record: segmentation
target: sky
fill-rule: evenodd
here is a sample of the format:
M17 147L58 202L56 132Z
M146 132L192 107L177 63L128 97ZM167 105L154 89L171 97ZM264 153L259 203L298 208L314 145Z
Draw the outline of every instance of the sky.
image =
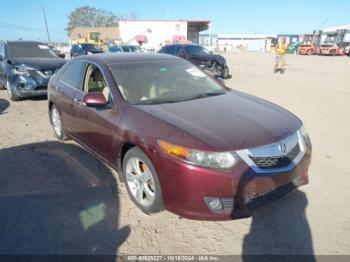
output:
M307 1L297 0L288 1L260 0L179 0L174 1L166 0L93 0L89 1L75 0L0 0L0 40L14 40L18 39L47 41L47 37L42 8L45 8L50 35L52 40L66 42L68 37L65 31L68 21L68 16L75 8L85 5L105 9L112 12L117 16L126 18L135 17L139 19L180 19L211 20L211 32L226 34L297 34L310 33L314 30L324 27L346 24L350 24L350 0L311 0Z

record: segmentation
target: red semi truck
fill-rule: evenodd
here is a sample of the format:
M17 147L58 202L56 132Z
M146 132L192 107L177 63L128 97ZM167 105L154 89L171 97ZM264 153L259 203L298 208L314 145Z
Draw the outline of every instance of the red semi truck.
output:
M312 33L314 34L305 34L302 39L302 41L299 48L299 54L302 55L314 55L318 53L319 49L322 31L316 30Z

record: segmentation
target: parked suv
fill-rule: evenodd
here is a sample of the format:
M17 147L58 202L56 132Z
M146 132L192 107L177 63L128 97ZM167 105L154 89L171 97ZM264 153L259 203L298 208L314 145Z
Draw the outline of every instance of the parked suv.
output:
M47 87L49 79L61 66L65 64L66 60L58 57L52 49L47 45L41 42L33 41L9 41L0 43L0 87L6 87L8 94L10 100L15 101L21 98L35 96L46 95L47 91Z
M210 75L211 75L217 78L219 77L225 79L231 78L227 64L225 59L223 56L214 54L205 48L199 45L191 44L174 44L172 45L168 45L161 48L159 52L177 56L181 57L191 62L201 68Z
M82 55L86 55L98 53L102 53L103 51L102 49L97 47L95 44L89 43L84 43L82 44L76 44L72 45L72 47L70 51L70 54L71 58L76 57Z

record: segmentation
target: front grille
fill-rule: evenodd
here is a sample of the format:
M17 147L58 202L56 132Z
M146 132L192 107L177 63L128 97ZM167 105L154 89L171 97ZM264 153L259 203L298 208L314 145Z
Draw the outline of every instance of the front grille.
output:
M293 183L289 183L287 184L282 186L273 191L266 193L267 194L258 195L254 197L247 197L244 199L245 203L245 207L247 211L252 211L262 206L280 198L290 193L296 189L296 187Z
M37 86L35 89L36 91L47 90L47 86Z
M255 163L255 165L261 169L284 168L290 164L291 164L295 157L299 154L300 150L300 147L298 142L288 154L282 156L268 157L255 157L249 156L251 160Z

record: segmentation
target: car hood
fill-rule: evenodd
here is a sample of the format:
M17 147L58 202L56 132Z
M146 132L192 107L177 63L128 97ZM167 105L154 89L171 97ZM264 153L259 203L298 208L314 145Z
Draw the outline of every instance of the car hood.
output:
M66 60L61 58L11 58L13 59L9 59L9 60L14 66L32 69L41 70L54 70L58 69L63 66L66 62Z
M225 151L245 149L269 144L277 142L294 133L301 127L302 123L299 119L289 112L273 104L266 101L240 92L234 91L227 94L184 102L155 105L139 105L137 107L151 115L176 127L209 146L212 151ZM169 137L167 141L172 142L172 137ZM190 147L187 140L184 145Z

